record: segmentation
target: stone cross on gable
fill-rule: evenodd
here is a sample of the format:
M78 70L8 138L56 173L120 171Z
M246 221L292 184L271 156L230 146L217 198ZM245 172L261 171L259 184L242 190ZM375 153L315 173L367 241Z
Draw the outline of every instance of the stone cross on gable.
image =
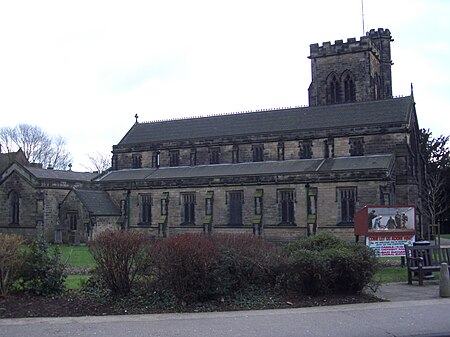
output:
M138 114L134 114L136 115L134 116L136 120L136 123L138 123L138 116L139 118Z

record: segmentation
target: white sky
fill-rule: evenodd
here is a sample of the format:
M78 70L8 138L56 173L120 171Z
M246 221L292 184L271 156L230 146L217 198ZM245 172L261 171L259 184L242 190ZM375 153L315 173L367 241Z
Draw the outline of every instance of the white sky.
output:
M49 133L65 136L74 159L73 170L83 170L89 163L86 154L96 152L109 153L134 123L134 114L139 114L139 121L147 121L282 107L308 105L307 89L311 80L309 54L309 44L363 36L361 0L270 1L230 0L130 1L0 0L0 126L14 126L20 123L38 125ZM364 0L365 28L389 28L392 34L393 95L409 95L412 81L420 127L430 128L434 135L449 134L450 108L450 0Z

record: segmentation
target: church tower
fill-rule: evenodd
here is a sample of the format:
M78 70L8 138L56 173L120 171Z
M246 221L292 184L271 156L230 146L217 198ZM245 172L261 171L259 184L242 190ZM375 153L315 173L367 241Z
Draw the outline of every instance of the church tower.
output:
M309 94L309 105L313 106L385 99L392 97L391 55L389 42L393 41L390 30L381 28L377 30L372 29L358 41L354 38L350 38L345 42L337 39L334 44L325 41L321 47L317 44L310 44L310 53L312 76L312 81L308 90Z

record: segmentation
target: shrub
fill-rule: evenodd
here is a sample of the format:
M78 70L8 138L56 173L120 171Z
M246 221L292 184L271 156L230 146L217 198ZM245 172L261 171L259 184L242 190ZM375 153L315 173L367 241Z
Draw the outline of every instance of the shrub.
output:
M321 233L321 234L289 244L286 248L289 256L289 262L284 275L284 281L289 289L302 292L309 295L325 294L330 293L340 293L353 294L360 291L371 282L378 266L374 252L369 248L360 244L349 243L339 238L327 233Z
M336 293L340 293L353 294L359 292L367 285L371 282L374 275L378 268L378 263L373 250L361 244L354 244L348 243L344 246L325 250L324 254L329 262L331 274L332 290Z
M282 279L287 289L310 295L314 295L325 294L329 292L331 284L329 262L322 253L313 250L299 249L290 255L288 264L285 268L283 277Z
M57 246L53 251L49 251L49 244L42 238L40 238L31 242L29 250L25 251L23 258L24 260L20 275L19 285L21 289L38 295L55 295L62 293L65 288L65 280L66 276L65 271L65 267L61 260L61 255Z
M311 236L307 238L296 241L288 244L286 248L289 253L292 253L298 250L303 250L301 249L316 251L322 251L328 248L335 248L346 244L345 241L330 233L324 232L315 236Z
M274 286L277 278L278 266L284 262L284 256L281 251L274 245L264 240L251 235L235 234L216 234L210 237L219 250L219 261L215 270L216 276L216 282L221 289L222 287L222 293L229 294L238 290L256 286L259 287Z
M172 293L180 300L187 301L203 301L225 296L234 296L235 292L254 287L264 287L275 284L277 266L281 257L276 247L267 242L250 235L222 234L207 235L201 234L184 234L159 241L151 250L150 256L159 288Z
M97 265L95 271L113 294L126 294L130 292L135 282L137 274L145 269L145 265L147 261L147 252L146 245L150 242L143 233L136 231L130 231L108 230L103 232L94 240L89 245L89 249L96 264Z
M150 258L153 271L157 277L157 281L159 288L168 290L174 294L178 299L186 301L192 301L203 300L210 297L215 291L215 286L213 278L213 270L217 259L218 251L214 244L207 236L199 234L182 234L184 235L173 236L158 242L150 248Z
M22 262L19 256L20 249L24 242L20 236L14 235L0 234L0 295L5 296L8 292L11 286L16 279L18 273Z

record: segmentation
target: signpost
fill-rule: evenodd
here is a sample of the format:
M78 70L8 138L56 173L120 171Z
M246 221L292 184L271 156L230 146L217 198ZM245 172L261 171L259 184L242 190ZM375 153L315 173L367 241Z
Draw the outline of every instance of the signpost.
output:
M359 236L364 236L366 245L375 250L376 256L383 257L405 256L404 245L407 244L412 245L415 240L416 231L415 210L414 206L365 206L355 214L355 234L359 239Z

